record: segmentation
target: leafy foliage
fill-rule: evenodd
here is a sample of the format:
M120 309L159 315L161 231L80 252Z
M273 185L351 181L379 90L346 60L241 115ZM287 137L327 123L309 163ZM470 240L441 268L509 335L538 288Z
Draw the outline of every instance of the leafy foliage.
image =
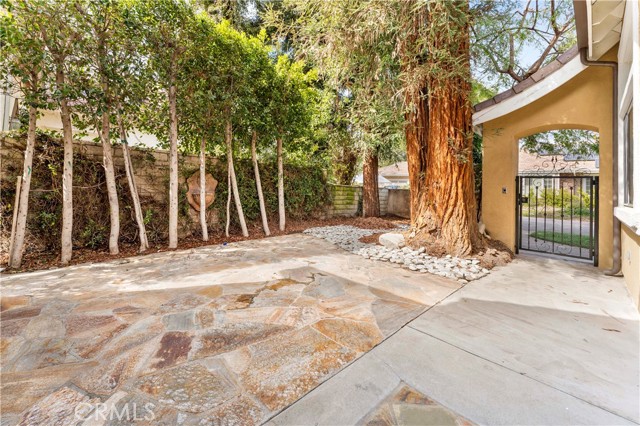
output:
M526 79L542 67L570 48L575 42L575 23L573 15L573 6L571 0L529 0L518 2L507 0L472 0L472 9L474 20L472 27L472 56L476 71L476 77L498 88L504 88Z
M583 156L587 157L597 155L599 151L599 134L593 131L577 129L563 129L558 130L533 134L521 139L521 147L531 153L542 155L549 155L554 154L565 155L570 154Z

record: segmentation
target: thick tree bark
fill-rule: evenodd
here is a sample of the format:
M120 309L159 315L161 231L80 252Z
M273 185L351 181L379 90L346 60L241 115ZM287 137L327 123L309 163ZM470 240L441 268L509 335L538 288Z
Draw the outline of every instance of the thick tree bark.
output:
M105 111L102 115L102 119L100 135L103 151L103 164L105 171L105 176L110 213L110 226L109 249L111 255L119 254L119 249L118 244L120 227L119 206L116 184L111 143L110 142L110 118L109 113Z
M169 157L170 161L169 192L169 248L177 248L178 242L178 194L179 190L178 179L178 150L177 152L178 134L177 101L177 89L175 81L175 73L171 78L168 95L170 121L169 136L170 148Z
M371 149L364 154L363 171L363 217L380 217L380 206L378 182L378 157L377 150Z
M465 19L456 14L464 13L464 3L443 1L430 6L430 12L442 14L432 19L443 29L433 28L429 48L440 52L446 48L452 65L459 68L449 74L431 72L427 74L425 88L419 93L407 93L409 103L413 108L408 111L406 132L411 191L411 208L412 228L409 243L415 245L424 245L428 248L443 249L450 254L460 256L468 255L484 245L476 220L476 210L472 154L471 110L468 96L470 91L468 30ZM456 31L455 44L451 37L451 31ZM427 86L429 90L428 97L424 96Z
M119 124L125 170L132 199L136 221L138 226L140 243L139 251L142 252L146 251L149 247L143 215L134 175L126 133L124 126L121 120L119 119Z
M261 182L259 169L257 157L257 149L256 147L258 135L256 131L253 131L251 143L251 151L253 164L258 197L263 227L264 232L266 236L270 236L270 231L268 223L263 193Z
M237 182L234 166L232 140L233 136L232 131L232 124L230 120L227 120L225 131L225 137L227 149L228 168L228 172L231 183L235 205L237 212L243 236L248 237L248 232L241 202Z
M203 136L201 140L199 161L200 183L200 210L199 214L202 231L202 236L204 242L209 240L207 224L206 217L206 171L205 167L206 161L205 153L206 145L206 138Z
M279 227L280 231L284 231L286 226L286 221L284 187L283 155L282 139L280 136L277 140L277 158L278 180L278 200L279 222Z
M61 264L66 265L71 260L73 247L72 241L73 219L73 138L71 116L70 108L66 99L60 100L61 117L63 132L63 143L64 149L63 162L63 196L61 244ZM60 69L56 74L56 82L58 87L61 88L65 85L65 75Z
M417 93L406 92L405 97L405 104L411 107L405 114L405 134L407 150L407 157L409 177L410 199L410 213L412 226L414 225L417 218L418 207L420 203L419 196L421 185L421 178L426 174L427 160L426 153L428 129L428 106L425 93L421 91Z
M17 211L15 227L15 231L11 238L11 247L8 267L12 268L20 268L22 260L24 241L26 230L26 223L28 212L29 195L32 172L32 166L34 153L35 149L36 135L37 109L33 106L29 106L29 121L27 135L27 141L24 156L23 171L17 207Z

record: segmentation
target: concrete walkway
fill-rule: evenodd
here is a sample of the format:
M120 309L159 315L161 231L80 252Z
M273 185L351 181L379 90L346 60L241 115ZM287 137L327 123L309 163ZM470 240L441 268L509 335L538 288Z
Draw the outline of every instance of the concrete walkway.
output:
M271 420L274 425L343 424L538 424L542 425L577 424L618 425L640 423L639 365L640 361L639 314L632 302L621 279L606 277L595 268L577 263L522 255L511 264L478 281L470 283L423 314L359 359Z

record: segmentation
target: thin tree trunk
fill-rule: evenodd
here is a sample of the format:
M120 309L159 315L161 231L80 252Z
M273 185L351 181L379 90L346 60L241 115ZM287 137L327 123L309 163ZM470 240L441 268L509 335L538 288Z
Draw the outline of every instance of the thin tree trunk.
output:
M279 227L280 231L284 231L286 224L285 204L284 193L284 182L283 159L282 138L279 137L277 140L277 157L278 179L278 201L279 223Z
M171 78L168 97L170 117L170 124L169 135L170 149L169 156L170 160L169 207L169 248L177 248L178 244L178 193L179 189L178 182L178 157L177 144L178 135L177 102L177 90L175 82L175 74Z
M20 187L18 208L15 224L15 231L11 238L11 249L9 261L9 267L18 269L21 265L26 227L26 223L28 212L29 195L32 172L33 155L35 150L36 134L37 110L34 106L29 106L29 122L27 134L27 141L25 150L22 179Z
M64 149L63 162L63 196L62 219L61 246L61 264L66 265L71 260L73 248L72 240L73 220L73 136L70 110L66 99L62 99L60 102L62 127L63 127L63 143ZM62 88L65 83L65 77L62 71L58 71L56 77L57 88Z
M105 111L102 115L102 125L100 134L103 150L103 164L105 171L105 176L110 212L110 226L109 249L111 256L119 253L118 243L120 228L119 207L114 168L112 150L110 139L110 120L109 113Z
M206 179L205 172L206 174L205 165L206 159L205 155L206 141L205 137L203 136L201 141L199 161L200 183L200 209L199 214L202 230L202 237L204 242L209 240L206 217Z
M363 217L380 217L380 206L378 182L378 155L376 149L369 149L365 154L363 165Z
M125 171L134 207L134 211L139 231L140 247L139 251L142 252L146 251L149 247L143 215L134 175L126 134L122 121L119 119L119 123L122 151L123 149L123 156L125 167Z
M264 232L266 236L270 236L270 231L268 223L262 188L259 169L257 157L257 150L256 145L258 136L256 131L253 131L251 145L252 160L253 162L255 178L258 196L261 215Z
M230 219L230 210L232 193L231 182L231 171L229 167L230 166L227 166L228 172L227 189L227 193L226 214L226 218L225 233L226 237L229 237Z
M407 151L411 184L415 184L412 195L412 230L409 243L415 245L424 245L428 248L443 249L450 254L460 256L468 255L485 245L477 229L472 153L471 109L468 99L470 88L468 29L465 3L441 0L431 4L428 10L432 18L432 36L428 47L441 55L430 55L445 58L450 55L450 61L458 72L450 75L427 74L425 87L429 87L429 95L427 99L420 93L411 101L415 108L409 112L407 131ZM451 31L456 31L455 44L450 37ZM442 49L446 49L447 55L442 55Z
M232 187L234 200L243 236L248 237L248 232L239 194L233 159L232 136L232 124L229 118L226 124L225 137L227 148L228 169Z

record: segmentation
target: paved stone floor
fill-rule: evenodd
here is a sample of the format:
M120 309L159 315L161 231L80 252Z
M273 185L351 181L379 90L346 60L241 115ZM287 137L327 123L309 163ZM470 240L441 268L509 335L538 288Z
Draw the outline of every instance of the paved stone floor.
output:
M424 311L457 290L461 284L439 277L421 275L387 263L375 262L345 252L325 241L301 234L177 252L162 253L105 263L81 265L46 271L2 277L1 339L2 425L203 424L257 424L265 422L381 342ZM448 424L460 425L469 423L413 388L399 385L371 408L369 423L415 421L426 412Z
M580 263L528 255L520 257L506 267L498 268L486 277L468 284L424 313L350 365L272 419L271 425L350 424L389 425L400 424L442 424L451 425L472 423L494 425L640 425L640 316L621 278L604 276L597 268ZM411 406L404 404L406 400L419 401Z

